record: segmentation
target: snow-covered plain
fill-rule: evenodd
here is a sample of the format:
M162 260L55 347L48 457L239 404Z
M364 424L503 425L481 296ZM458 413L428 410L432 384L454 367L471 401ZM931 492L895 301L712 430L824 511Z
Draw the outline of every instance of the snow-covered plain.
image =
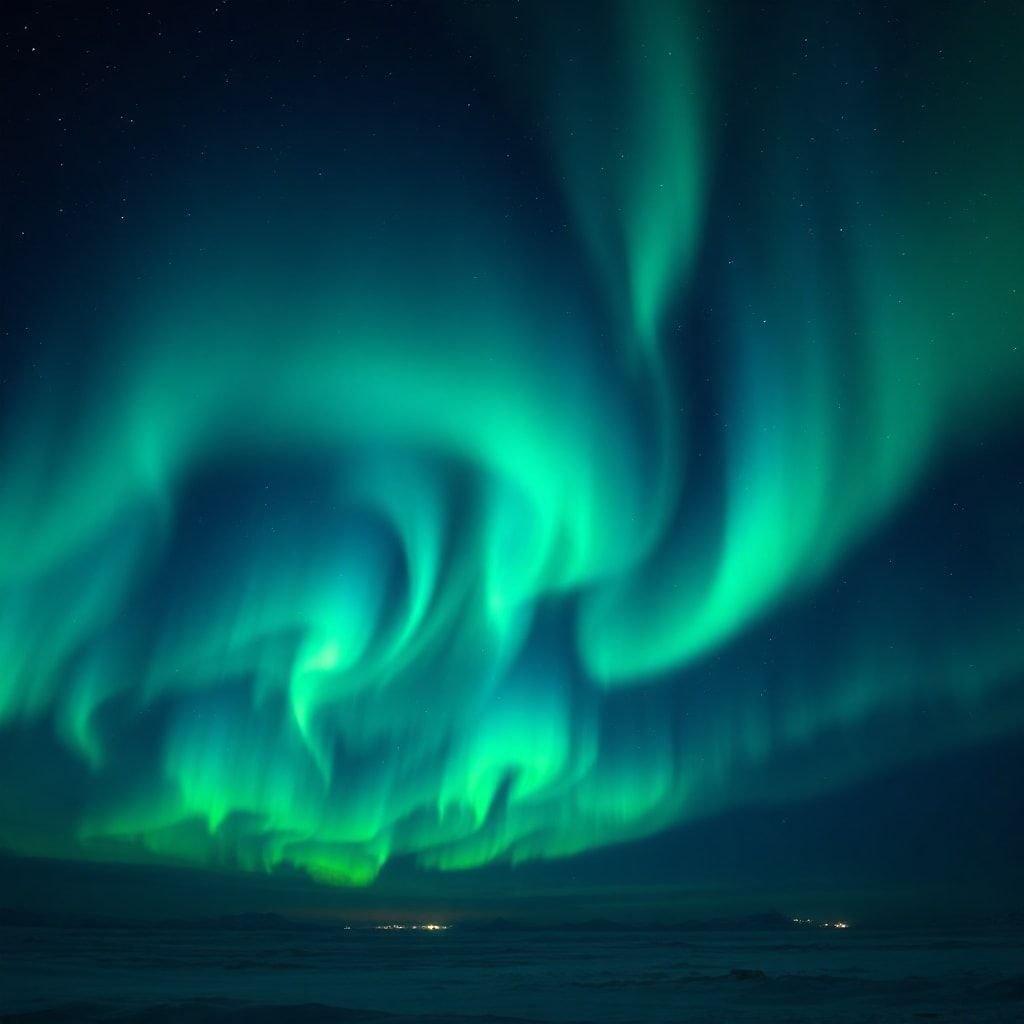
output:
M0 1021L65 1022L277 1022L437 1021L668 1022L830 1022L1024 1021L1024 932L1007 930L970 933L795 930L771 932L474 932L454 928L444 932L280 931L19 928L0 928Z

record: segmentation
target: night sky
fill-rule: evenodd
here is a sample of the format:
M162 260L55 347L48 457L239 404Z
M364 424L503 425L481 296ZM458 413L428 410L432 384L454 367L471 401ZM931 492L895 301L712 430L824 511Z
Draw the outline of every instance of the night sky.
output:
M275 910L301 914L679 918L777 909L791 915L927 920L1024 909L1024 60L1020 3L819 3L536 2L4 5L0 185L0 904L119 915Z

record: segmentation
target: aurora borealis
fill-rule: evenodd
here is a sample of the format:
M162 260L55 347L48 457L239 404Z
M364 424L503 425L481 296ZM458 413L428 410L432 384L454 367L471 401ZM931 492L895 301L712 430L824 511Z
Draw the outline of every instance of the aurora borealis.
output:
M596 4L443 4L328 13L298 40L240 9L207 16L202 43L180 13L126 15L139 47L113 60L98 28L77 81L57 38L24 49L4 180L6 299L0 403L0 847L18 855L263 872L294 868L332 886L368 886L395 859L428 874L570 857L739 809L816 798L908 764L1020 735L1024 725L1024 348L1021 19L1010 9L893 4L887 18L867 19L848 5L782 5L773 12L627 0Z

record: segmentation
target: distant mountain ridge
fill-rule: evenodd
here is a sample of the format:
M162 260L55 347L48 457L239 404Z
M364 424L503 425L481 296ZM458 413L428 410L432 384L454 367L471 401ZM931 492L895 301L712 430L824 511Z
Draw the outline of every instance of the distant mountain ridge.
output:
M0 927L110 928L115 929L217 930L234 931L318 931L345 928L345 922L327 924L320 922L299 921L274 913L248 913L210 917L145 919L89 915L66 915L50 913L40 913L11 908L0 908Z
M375 924L362 922L297 920L275 913L247 913L206 917L145 919L105 916L43 913L11 908L0 908L0 927L27 927L141 929L214 931L298 931L373 930ZM614 932L754 930L758 931L789 930L800 927L782 914L771 912L744 916L657 924L642 924L602 918L541 924L498 917L489 920L455 922L447 927L463 932Z
M454 925L461 930L486 931L605 932L696 931L728 931L735 930L758 931L793 930L801 927L790 918L776 912L768 912L740 916L685 920L668 923L646 923L622 922L604 918L594 918L576 922L571 921L554 924L541 925L512 921L501 917L479 922L464 922Z
M0 928L122 929L129 930L276 932L303 932L372 931L384 924L362 921L295 919L273 912L258 912L202 917L168 918L124 918L100 915L47 913L8 907L0 909ZM735 931L760 932L801 931L821 927L820 923L795 921L777 911L656 923L631 922L602 918L546 923L497 917L487 919L455 921L447 925L445 929L462 933L591 933L718 932ZM1024 925L1024 912L1008 912L980 923L987 927L1021 929Z

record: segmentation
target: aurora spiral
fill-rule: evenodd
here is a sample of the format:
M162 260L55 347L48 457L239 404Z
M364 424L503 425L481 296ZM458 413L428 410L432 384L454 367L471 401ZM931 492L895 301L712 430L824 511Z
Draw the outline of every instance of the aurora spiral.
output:
M441 9L483 84L474 93L425 77L406 83L403 103L321 93L304 115L208 119L205 146L127 171L117 187L131 216L104 229L92 220L24 290L0 410L0 841L13 852L96 860L155 860L261 871L293 866L328 884L368 885L393 857L436 871L570 856L739 806L822 793L900 762L1024 728L1024 538L1019 469L1024 391L1024 205L1016 115L1024 80L1002 57L1024 33L947 11L931 26L963 73L935 77L931 49L878 56L894 43L845 15L828 57L805 53L797 71L759 46L742 13L653 2ZM943 502L971 466L993 466L954 518L970 541L950 566L939 529L915 527L937 493ZM772 29L799 39L801 14L789 12Z

